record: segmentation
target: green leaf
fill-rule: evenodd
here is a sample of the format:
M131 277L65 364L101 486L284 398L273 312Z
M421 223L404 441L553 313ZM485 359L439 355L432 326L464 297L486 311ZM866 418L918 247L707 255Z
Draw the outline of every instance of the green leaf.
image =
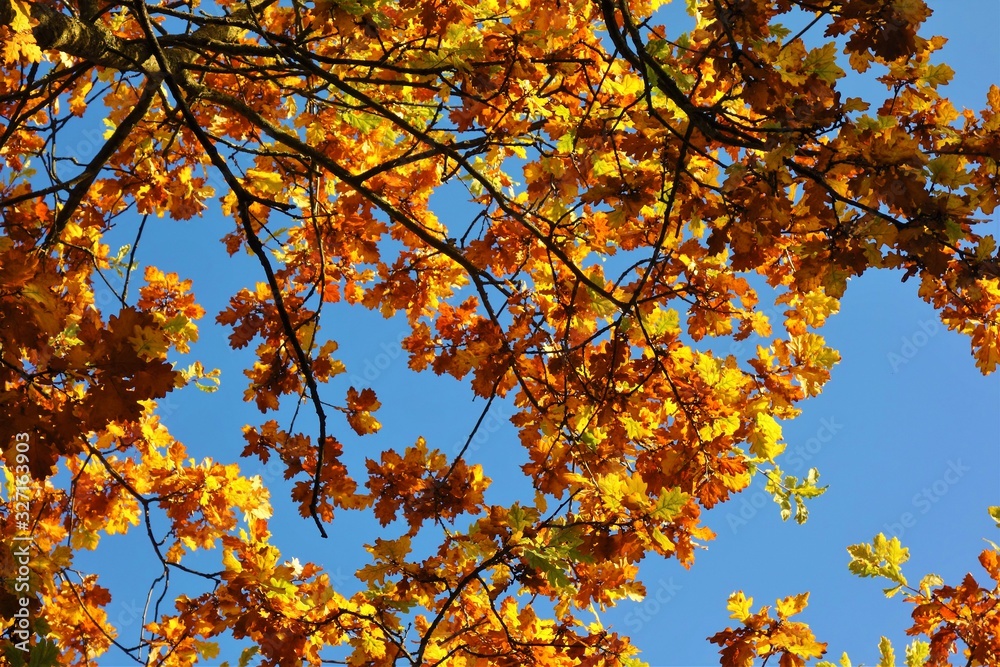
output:
M823 280L823 285L827 296L838 298L842 297L846 291L847 283L847 279L852 275L848 272L840 269L835 266L831 266L824 275Z
M940 576L933 574L927 574L921 580L919 586L920 589L925 595L930 596L930 589L936 586L940 586L944 584L944 580Z
M949 83L954 76L955 72L949 65L942 63L937 65L928 65L925 74L920 80L924 82L932 88L936 88L940 85L945 85Z
M259 646L253 646L242 650L238 663L238 667L247 667L251 659L259 653Z
M990 516L996 523L998 528L1000 528L1000 506L989 506L988 511Z
M871 106L861 98L855 97L848 97L842 108L845 113L848 113L856 111L865 111Z
M993 236L988 235L979 240L976 248L975 255L977 260L985 260L991 257L996 248L996 242Z
M778 41L782 40L789 35L792 31L783 25L779 23L773 23L769 28L769 33L774 36Z
M677 333L680 329L680 317L678 312L674 309L668 309L664 310L657 308L647 315L643 315L643 323L646 330L652 337L657 337L667 333Z
M905 586L907 582L901 571L901 565L909 559L908 549L901 546L898 538L887 539L883 534L879 533L871 544L863 543L849 546L848 551L852 558L849 567L851 572L862 577L883 577L898 585L884 590L889 597L896 593L899 586Z
M781 473L780 469L776 468L773 472L768 474L768 484L764 489L773 494L775 502L781 507L781 515L783 520L787 520L792 514L792 507L794 503L794 516L797 523L801 524L806 522L808 518L808 510L804 500L817 497L825 493L828 487L818 487L819 471L815 468L810 469L805 478L801 481L793 475L786 475L780 485L777 481Z
M215 658L218 656L220 650L219 643L196 640L194 640L194 646L197 652L201 657L210 659Z
M945 222L945 230L948 240L954 243L960 240L964 237L964 232L962 229L961 225L954 220L950 218Z
M833 41L819 48L811 50L807 55L803 65L803 69L811 72L824 82L832 84L838 79L845 76L845 72L836 64L837 56L837 45Z
M895 667L895 657L893 648L889 639L883 636L881 636L879 643L880 659L877 667Z
M39 617L34 620L33 627L35 634L42 637L47 636L51 632L51 628L46 619L42 617Z
M596 177L604 176L618 173L618 167L614 159L603 154L599 153L591 156L591 174Z
M51 640L45 640L40 641L31 647L29 656L28 667L58 667L60 654L58 646Z
M661 493L659 497L656 501L650 514L654 518L671 521L676 517L687 503L689 499L689 495L681 491L679 487L674 487L668 491L666 488L661 489Z
M547 551L541 551L533 549L525 549L525 558L530 565L545 574L546 578L554 588L563 588L569 585L571 582L560 563L556 562L551 558L557 554L548 555Z
M672 54L672 50L668 42L663 39L655 38L649 40L646 44L646 52L658 60L660 60L671 55Z
M662 533L658 528L654 528L651 534L657 544L666 552L671 552L675 550L675 545L671 542L667 536Z
M905 649L905 662L908 667L922 667L930 655L930 646L928 642L919 640L915 640Z
M903 588L902 585L898 585L889 587L883 589L883 592L886 598L891 598L901 592Z
M23 652L12 643L7 643L3 648L3 653L8 665L11 667L25 667L24 655Z
M783 521L789 519L792 513L792 506L789 487L781 482L781 469L776 467L775 469L766 473L767 481L765 485L765 491L771 494L773 501L780 507L780 515ZM790 480L795 482L794 476L785 476L786 483Z
M352 111L342 113L340 117L347 125L359 131L360 135L370 133L377 129L382 122L380 117L360 110L350 110Z
M560 137L557 143L557 149L560 153L569 155L574 152L575 137L570 131Z
M521 531L525 528L533 524L537 517L537 512L533 508L525 509L519 503L515 503L508 511L507 522L513 532Z

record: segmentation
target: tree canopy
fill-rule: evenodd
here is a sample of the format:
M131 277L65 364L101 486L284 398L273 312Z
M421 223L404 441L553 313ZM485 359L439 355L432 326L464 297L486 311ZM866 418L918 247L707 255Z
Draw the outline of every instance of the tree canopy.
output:
M693 28L684 33L660 23L661 0L246 0L127 2L96 0L0 0L0 225L0 438L8 499L0 513L3 651L8 665L97 664L102 655L163 667L215 660L221 635L253 642L238 664L317 665L338 645L351 665L639 665L630 638L603 628L590 612L643 596L637 563L653 555L693 565L696 549L714 537L700 516L764 475L784 517L806 520L806 501L824 492L815 469L800 479L781 470L782 426L826 383L839 357L818 332L854 278L871 269L896 269L950 329L968 336L975 365L986 375L1000 364L1000 266L994 238L982 232L1000 197L1000 87L990 86L982 111L957 110L941 92L954 72L934 57L946 40L920 31L931 11L922 0L687 0ZM341 302L408 322L401 344L410 369L463 379L486 406L509 400L534 495L506 507L486 502L489 470L414 436L414 445L375 451L360 470L343 463L344 434L376 434L380 401L372 387L353 385L335 340L350 323L323 314ZM230 255L251 255L259 270L215 317L235 349L254 347L244 398L264 415L200 463L170 434L157 402L187 386L211 391L220 381L212 359L186 360L205 316L188 276L150 265L133 275L147 218L185 220L219 208L233 225L222 241ZM913 587L901 573L908 551L882 535L849 548L854 573L884 578L914 606L907 666L944 666L955 651L966 665L1000 665L1000 564L995 544L979 557L990 581L949 584L930 574ZM321 564L290 559L271 544L269 489L240 470L238 457L281 462L302 518L325 536L336 514L365 511L387 529L357 576L364 590L345 595ZM827 649L796 616L808 603L804 591L762 608L739 592L728 600L734 626L713 635L725 667L745 667L772 657L783 667L815 664ZM102 549L101 536L142 531L162 568L141 644L123 645L105 610L110 598L97 576L74 565L81 551ZM840 89L848 70L885 84L884 99L847 98ZM95 290L115 270L125 279L112 307L95 302ZM199 575L205 590L194 595L171 593L170 573ZM474 216L450 215L442 200L471 200ZM105 236L124 230L136 241L114 250ZM100 128L88 150L76 140L87 128ZM426 554L412 547L417 539L438 545ZM880 647L886 667L894 661L888 641Z

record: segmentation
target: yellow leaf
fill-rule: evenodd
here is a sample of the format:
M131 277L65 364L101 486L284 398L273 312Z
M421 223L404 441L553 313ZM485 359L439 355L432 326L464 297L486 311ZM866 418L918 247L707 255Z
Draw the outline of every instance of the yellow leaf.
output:
M837 47L834 42L830 42L819 48L811 50L804 60L804 69L813 73L821 80L832 85L839 78L843 77L846 73L836 64L837 52Z
M136 325L134 335L128 339L139 356L148 360L153 360L165 357L167 352L167 344L162 332L147 326L140 327Z
M230 572L243 572L243 565L233 553L233 549L226 549L222 554L222 565Z
M879 643L880 659L877 667L896 667L894 652L890 640L882 635Z
M10 3L13 10L13 17L9 25L12 30L16 32L27 32L31 30L31 26L29 17L30 13L30 9L29 4L20 0L14 0Z
M268 195L276 195L282 192L286 186L280 174L268 171L255 169L248 169L246 174L251 183L261 192Z
M777 600L776 605L776 611L780 619L784 620L789 617L799 613L807 606L809 594L808 591L800 594Z
M216 658L219 654L220 648L218 643L195 640L194 645L196 650L201 657L209 659Z
M46 288L37 282L32 282L21 289L21 295L41 305L47 310L51 311L56 309L56 302L51 292Z
M737 591L729 596L728 601L727 608L731 613L730 618L741 621L745 621L750 615L750 609L753 602L753 598L747 598L742 591Z
M749 437L750 451L754 454L769 461L773 461L785 449L785 445L778 442L782 436L782 429L773 417L765 413L758 413L755 418L755 426Z

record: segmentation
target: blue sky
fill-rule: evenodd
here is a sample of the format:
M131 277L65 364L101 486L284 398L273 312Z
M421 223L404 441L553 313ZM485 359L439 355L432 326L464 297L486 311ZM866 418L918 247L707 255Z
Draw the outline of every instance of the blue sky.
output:
M718 535L687 572L674 560L646 559L640 571L651 597L641 603L626 602L601 616L605 625L631 636L651 666L718 665L717 648L704 639L730 624L725 607L727 595L740 588L758 604L773 604L775 598L810 590L810 605L802 617L830 647L829 660L848 650L855 664L875 664L879 635L889 635L902 655L910 606L882 596L880 581L858 579L848 573L846 546L895 530L912 554L904 571L912 582L932 571L953 582L979 567L975 560L986 538L1000 539L985 509L1000 502L1000 378L983 378L974 367L967 338L944 330L933 310L916 296L916 281L901 283L899 273L873 272L851 281L840 311L821 332L843 356L823 394L803 404L800 418L783 426L790 453L782 465L793 474L818 466L830 491L810 504L811 517L805 526L783 521L759 484L705 516ZM235 462L243 445L241 426L263 421L254 406L241 402L250 350L230 351L226 331L211 322L236 290L264 279L251 257L228 257L218 239L234 225L216 211L188 223L151 218L137 253L140 261L193 278L195 293L208 312L190 357L223 369L221 391L211 395L189 389L165 399L161 412L174 435L188 446L192 456ZM451 454L458 450L483 407L461 382L408 371L397 341L408 332L404 320L387 320L362 308L328 308L323 333L338 340L349 372L324 390L335 403L350 384L373 386L384 406L378 415L385 428L377 435L360 439L340 430L347 464L359 473L363 460L387 447L403 448L424 435L429 444ZM958 107L982 108L989 84L1000 82L1000 5L994 0L937 1L924 34L941 34L951 39L938 58L954 67L957 77L945 92ZM385 532L365 513L338 513L326 541L290 504L280 470L243 459L246 474L262 474L272 490L274 540L286 556L319 562L331 571L347 592L354 589L353 571L366 561L362 546ZM95 556L81 555L80 564L92 563L114 595L108 616L123 625L124 643L138 634L137 615L156 567L143 535L106 538L97 555L110 555L117 545L129 549L129 559L100 562ZM483 464L494 483L487 501L501 503L531 496L518 467L524 458L505 403L498 402L468 457ZM853 87L853 80L843 94L874 99L882 86ZM467 220L470 208L462 203L438 214L447 225L449 213ZM197 585L180 578L175 593ZM109 655L101 665L125 664ZM114 241L130 243L133 229ZM312 429L312 422L302 416L299 428ZM110 308L110 294L98 297Z

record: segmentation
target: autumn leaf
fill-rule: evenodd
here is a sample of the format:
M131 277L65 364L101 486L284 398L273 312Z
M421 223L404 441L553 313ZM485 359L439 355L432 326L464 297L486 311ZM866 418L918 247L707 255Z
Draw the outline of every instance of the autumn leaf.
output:
M366 388L359 391L353 387L349 387L347 395L347 421L359 436L377 432L381 427L380 423L370 414L377 410L381 405L377 399L374 391L370 388Z
M755 417L755 425L750 437L750 451L765 460L772 461L784 450L785 446L778 442L782 436L782 430L780 426L771 416L764 413L758 413Z
M745 621L750 615L750 610L753 603L753 598L747 598L741 590L730 595L727 606L727 610L731 612L730 618L740 621Z
M2 0L0 8L4 178L0 179L0 431L6 493L32 490L30 522L8 501L0 532L10 545L31 525L32 665L148 660L187 666L226 658L272 665L375 664L639 665L638 647L602 614L612 607L657 594L638 567L656 554L690 568L715 535L713 507L744 501L758 474L784 520L807 521L813 500L826 491L817 468L794 469L791 421L824 389L841 357L821 333L865 272L894 270L953 334L968 337L974 366L989 375L1000 365L1000 270L989 217L999 205L1000 87L986 84L984 109L966 111L944 96L959 67L938 60L946 41L923 31L931 10L923 0L826 2L799 27L797 2L685 2L690 21L674 21L662 0L250 3L239 1L129 5ZM852 573L888 580L887 592L913 608L907 667L943 667L957 649L970 664L996 664L997 549L982 552L977 573L952 584L931 573L911 588L901 570L910 554L897 537L848 546ZM804 621L809 594L795 593L759 610L739 591L725 605L735 626L713 635L723 665L799 667L827 652ZM101 581L124 538L151 569L156 598L134 649ZM217 438L185 429L190 450L170 432L198 404L215 414L274 413ZM432 373L473 400L447 413L421 413L408 373ZM337 548L305 554L286 538L300 519ZM0 578L17 583L19 565L0 552ZM469 430L442 442L438 421ZM200 234L222 220L216 250ZM882 665L896 660L888 641L879 645ZM366 521L380 533L360 549ZM294 509L270 500L280 488ZM351 553L363 560L341 572Z

